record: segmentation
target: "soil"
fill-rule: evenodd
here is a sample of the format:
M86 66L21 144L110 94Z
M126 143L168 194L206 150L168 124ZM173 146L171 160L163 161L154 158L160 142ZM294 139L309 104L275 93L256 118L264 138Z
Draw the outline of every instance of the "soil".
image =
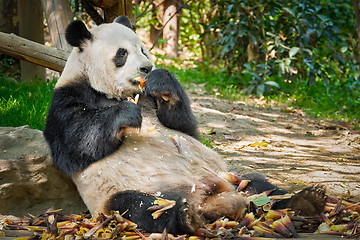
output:
M260 172L267 176L272 183L293 193L308 186L319 184L326 187L328 195L338 198L360 201L360 131L352 130L346 123L338 122L329 122L307 116L300 109L292 109L285 106L269 107L264 107L264 101L256 100L251 104L240 101L225 100L209 95L200 95L198 90L190 90L190 95L194 112L198 120L200 132L210 141L215 151L222 155L229 165L229 170L241 174L254 171Z

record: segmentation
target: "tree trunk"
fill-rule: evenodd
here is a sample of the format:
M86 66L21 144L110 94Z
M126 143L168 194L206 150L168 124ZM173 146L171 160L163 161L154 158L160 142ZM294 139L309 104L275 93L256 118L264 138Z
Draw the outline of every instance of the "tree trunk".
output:
M163 24L165 24L163 31L163 37L166 41L165 46L165 50L166 54L168 57L177 58L178 56L178 32L180 28L180 17L178 13L177 12L177 0L165 0L164 3Z
M104 11L104 21L108 23L113 21L117 16L122 15L128 16L133 23L132 10L132 1L126 0L119 0L121 1L116 1L116 4L109 8L105 8Z
M31 0L33 1L25 0L18 0L19 29L19 35L27 39L40 43L44 43L44 35L43 14L43 10L41 4L41 0ZM21 71L21 79L27 81L31 81L35 78L46 80L46 72L45 68L41 67L25 61L21 61L20 65Z
M66 42L65 36L65 32L67 25L71 22L73 18L72 13L70 8L70 4L68 0L42 0L42 4L44 11L53 45L55 47L62 50L71 51L72 47Z
M10 33L14 33L18 34L18 20L17 15L18 17L17 8L17 0L14 0L10 1L0 1L0 30L1 32Z
M129 17L131 21L133 21L132 10L132 1L130 0L87 0L87 2L93 6L101 8L104 12L104 21L105 23L109 23L113 21L117 16L121 15L125 15Z
M358 54L357 59L356 59L359 64L360 58L360 18L359 13L358 0L353 0L353 2L355 13L356 25L358 36Z
M155 46L158 42L159 39L162 35L163 28L162 28L161 24L156 24L158 25L151 24L150 29L150 41L153 46ZM161 4L160 0L154 0L152 5L153 5L151 10L152 18L156 18L157 16L157 14L159 14L159 18L162 19L162 11Z
M17 8L17 0L7 1L3 0L3 1L0 0L0 32L8 33L12 33L19 34L18 9ZM0 54L0 64L2 64L2 70L5 74L14 78L18 78L20 73L20 60L11 58L6 55Z

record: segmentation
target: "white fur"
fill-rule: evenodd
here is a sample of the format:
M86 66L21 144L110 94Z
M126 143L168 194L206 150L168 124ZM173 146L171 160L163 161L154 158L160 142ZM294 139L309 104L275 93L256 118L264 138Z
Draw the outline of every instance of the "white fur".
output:
M119 23L108 23L92 28L90 31L93 37L92 41L87 39L81 53L78 48L73 49L62 74L56 85L56 88L68 85L77 80L76 76L84 76L88 77L92 87L98 91L106 94L110 98L125 98L139 92L139 87L130 83L130 80L140 76L144 77L144 73L140 72L140 68L148 65L155 67L150 54L138 37L132 30ZM119 48L125 48L128 52L127 61L123 67L116 67L113 60ZM142 49L145 52L146 56L142 53Z

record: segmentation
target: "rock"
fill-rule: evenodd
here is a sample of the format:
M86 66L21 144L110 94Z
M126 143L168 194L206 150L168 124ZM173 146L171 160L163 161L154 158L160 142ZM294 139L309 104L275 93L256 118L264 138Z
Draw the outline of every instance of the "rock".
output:
M32 129L26 126L20 127L6 127L0 128L0 214L8 214L22 217L30 213L34 215L46 212L49 208L58 209L62 209L66 213L80 213L86 211L86 207L78 193L76 188L71 179L65 176L53 166L49 149L41 131Z

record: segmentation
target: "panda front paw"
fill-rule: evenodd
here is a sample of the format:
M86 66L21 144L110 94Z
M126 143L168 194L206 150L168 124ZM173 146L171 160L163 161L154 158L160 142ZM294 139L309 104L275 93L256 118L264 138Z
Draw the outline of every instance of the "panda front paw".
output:
M132 102L128 101L122 101L118 106L118 111L114 124L116 129L120 130L123 128L129 127L136 128L141 128L142 120L141 111L139 106Z
M154 96L161 103L167 103L170 105L174 105L180 100L183 90L181 85L169 71L162 69L156 69L148 74L144 90L146 94Z

